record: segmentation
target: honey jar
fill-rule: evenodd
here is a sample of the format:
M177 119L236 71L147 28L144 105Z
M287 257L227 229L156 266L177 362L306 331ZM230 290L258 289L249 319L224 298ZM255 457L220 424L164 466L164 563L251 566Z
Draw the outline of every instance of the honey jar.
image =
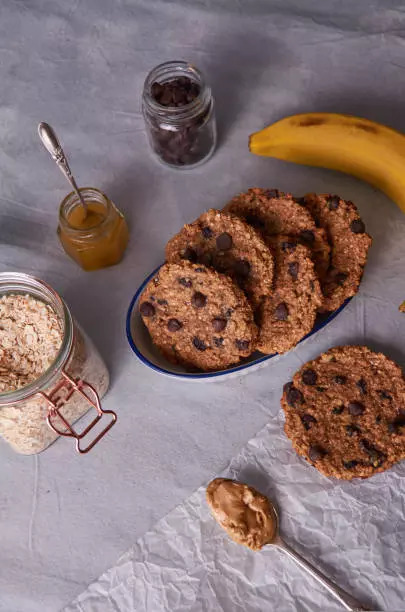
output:
M76 193L72 192L62 201L59 211L58 235L65 252L85 270L96 270L117 264L122 258L127 245L129 236L127 223L123 215L109 198L96 188L87 187L79 189L87 206L87 210L84 209Z

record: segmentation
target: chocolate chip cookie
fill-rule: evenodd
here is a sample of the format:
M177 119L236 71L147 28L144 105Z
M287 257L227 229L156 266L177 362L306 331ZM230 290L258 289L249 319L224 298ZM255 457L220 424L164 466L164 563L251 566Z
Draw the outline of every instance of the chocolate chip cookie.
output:
M166 247L166 258L168 262L177 263L186 260L196 263L201 263L233 278L244 291L255 309L261 302L263 297L271 293L273 276L273 258L263 239L247 224L237 217L223 212L211 209L203 214L191 224L184 226L182 230L169 241Z
M260 232L265 237L277 234L287 234L297 237L299 241L310 249L313 257L317 274L321 280L324 276L329 266L330 249L325 230L316 226L315 222L308 210L302 204L302 199L294 199L291 194L284 193L276 189L268 190L257 188L251 188L246 193L242 193L235 197L223 209L242 218Z
M273 294L264 300L259 312L260 327L259 331L258 350L264 353L284 353L292 348L308 333L312 330L317 314L317 310L322 302L322 295L319 282L314 269L314 264L309 250L292 237L279 235L270 238L275 258L275 281Z
M365 346L342 346L333 348L303 366L295 375L292 382L285 384L281 404L286 415L285 431L297 453L303 456L324 475L349 480L356 477L365 478L387 469L405 457L405 381L401 368L383 354L374 352Z
M319 226L325 229L331 246L331 260L329 269L325 277L321 279L321 286L324 296L324 302L321 309L325 312L336 310L348 298L357 293L367 259L368 250L373 240L365 231L365 224L361 219L356 207L352 202L343 200L339 196L327 194L320 195L309 194L304 197L305 205L312 214Z
M139 309L143 320L148 329L154 343L171 362L178 363L190 368L205 370L218 370L238 362L241 358L249 356L255 348L257 328L254 322L253 313L245 295L228 277L199 264L183 262L179 264L164 264L148 284L140 298Z

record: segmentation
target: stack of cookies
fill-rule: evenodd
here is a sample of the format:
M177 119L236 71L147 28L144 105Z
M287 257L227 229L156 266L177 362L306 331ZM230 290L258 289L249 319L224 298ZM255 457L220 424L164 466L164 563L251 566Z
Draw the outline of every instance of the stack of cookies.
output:
M287 352L312 330L318 313L334 311L358 290L371 240L354 204L336 196L312 194L299 199L278 191L254 188L235 197L222 211L210 210L182 229L166 246L166 263L148 285L140 299L140 312L154 342L167 358L190 369L213 370L224 369L257 350L267 354Z

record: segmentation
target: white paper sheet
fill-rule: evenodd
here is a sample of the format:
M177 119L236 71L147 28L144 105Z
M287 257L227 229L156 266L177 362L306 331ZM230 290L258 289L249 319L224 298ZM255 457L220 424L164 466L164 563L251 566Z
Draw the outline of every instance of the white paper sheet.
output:
M322 612L343 609L319 584L309 577L281 552L268 546L256 553L232 542L211 516L205 500L205 488L201 487L188 499L160 521L108 570L70 605L65 608L65 612L151 611L156 612L252 612L277 611ZM230 464L224 475L246 482L256 487L276 502L281 514L281 531L287 541L337 583L372 610L403 610L405 589L404 524L404 490L405 462L388 471L364 481L347 482L327 479L295 454L283 431L283 413L279 415L242 449Z
M343 486L329 483L295 459L275 422L282 385L300 365L333 345L348 342L366 343L405 364L405 317L396 310L405 297L405 217L384 194L347 175L255 156L248 153L248 134L289 114L321 110L357 114L405 131L405 10L401 0L0 0L0 271L19 270L45 279L63 296L77 319L97 345L110 370L112 385L102 405L118 412L118 423L86 457L76 455L70 440L61 440L36 457L19 456L0 440L0 612L56 612L68 604L147 532L136 551L137 592L144 604L124 603L123 612L160 612L151 595L164 570L179 576L165 588L172 594L166 609L176 610L175 594L188 610L253 610L242 574L231 575L230 569L245 565L260 587L262 610L316 610L328 603L323 593L274 550L255 556L227 541L210 519L198 495L190 509L203 515L193 524L199 537L189 544L202 564L192 561L188 579L174 543L183 540L181 510L171 539L149 530L206 480L217 475L244 444L271 420L265 445L271 455L265 470L283 509L283 532L315 559L346 588L390 611L405 607L400 550L404 550L403 509L398 468L367 483ZM131 352L125 334L125 313L138 284L163 260L165 243L181 226L251 186L278 188L300 196L309 191L336 193L355 202L374 241L358 296L327 328L266 368L239 379L199 387L167 379L144 367ZM169 59L188 59L202 70L215 95L219 139L218 149L208 163L192 171L173 171L155 161L148 148L141 109L142 86L149 69ZM125 257L118 266L88 274L65 255L56 236L58 205L70 189L38 139L36 125L45 119L57 130L79 184L99 187L124 211L130 227L130 240ZM220 562L221 575L203 559L198 543ZM101 597L92 610L120 609ZM217 538L215 542L199 532L209 527ZM292 499L305 491L305 506ZM325 503L333 504L338 510L322 512Z

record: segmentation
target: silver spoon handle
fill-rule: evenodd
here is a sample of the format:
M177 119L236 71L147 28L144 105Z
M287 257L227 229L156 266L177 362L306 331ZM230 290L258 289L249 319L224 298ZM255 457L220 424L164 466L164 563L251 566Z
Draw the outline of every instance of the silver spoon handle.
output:
M321 584L333 595L337 598L345 609L353 612L366 611L370 609L365 607L361 603L334 583L288 545L287 545L279 535L276 540L271 543L283 551L290 557L303 569Z
M65 154L53 128L48 124L42 121L38 126L38 133L41 140L45 147L48 151L75 191L83 207L87 212L87 205L84 200L75 180L72 174Z

